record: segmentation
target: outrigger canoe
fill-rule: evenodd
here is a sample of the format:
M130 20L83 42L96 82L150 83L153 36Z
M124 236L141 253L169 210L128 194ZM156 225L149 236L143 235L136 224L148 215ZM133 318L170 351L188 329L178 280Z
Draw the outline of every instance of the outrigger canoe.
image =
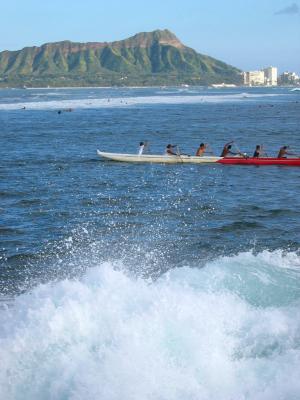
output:
M197 157L199 156L179 155L163 155L141 154L143 155L120 153L110 153L97 150L97 154L101 157L110 160L122 162L139 163L168 163L173 164L184 163L199 164L214 163L236 165L277 165L296 166L300 166L300 158L276 158L268 157L260 158L246 157L248 158L240 157L228 157L206 156Z
M239 165L272 165L295 166L300 166L300 158L280 158L264 157L258 158L250 157L246 158L240 157L224 157L220 160L217 162L222 164Z
M209 156L203 156L201 157L185 155L159 155L145 154L139 155L135 154L113 153L102 152L97 149L97 154L102 157L106 159L117 161L127 162L142 163L203 163L215 163L223 157Z

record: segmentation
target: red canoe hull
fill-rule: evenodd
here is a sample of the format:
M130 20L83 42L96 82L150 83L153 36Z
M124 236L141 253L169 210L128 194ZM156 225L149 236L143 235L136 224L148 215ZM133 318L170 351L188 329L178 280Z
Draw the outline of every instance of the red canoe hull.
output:
M296 166L300 166L300 158L273 158L269 157L261 158L254 158L250 157L248 158L230 157L226 157L216 161L219 163L223 164L254 165L277 165Z

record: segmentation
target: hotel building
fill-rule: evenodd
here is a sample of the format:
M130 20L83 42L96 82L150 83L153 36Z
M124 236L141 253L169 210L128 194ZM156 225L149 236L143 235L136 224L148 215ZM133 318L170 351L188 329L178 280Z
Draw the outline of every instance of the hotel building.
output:
M277 86L277 81L278 71L276 67L269 67L262 70L254 71L248 71L243 73L244 83L245 85L250 86L261 86L265 85L270 86Z
M271 67L273 66L266 68L262 71L264 71L265 79L265 84L269 86L277 86L277 81L278 71L276 67Z

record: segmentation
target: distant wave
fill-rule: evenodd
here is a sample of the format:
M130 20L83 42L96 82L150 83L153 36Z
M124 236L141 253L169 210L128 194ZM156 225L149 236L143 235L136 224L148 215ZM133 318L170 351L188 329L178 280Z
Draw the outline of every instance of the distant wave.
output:
M32 292L19 296L11 306L0 311L0 398L5 400L28 399L108 399L223 399L297 399L300 392L299 370L300 366L300 346L299 342L300 320L300 286L299 282L300 258L296 253L264 252L255 255L250 252L231 257L223 257L209 263L203 268L190 268L172 269L155 282L129 277L120 264L104 263L88 270L83 278L38 286Z
M166 95L156 96L132 97L102 98L90 98L71 100L60 100L36 101L28 102L28 101L9 103L4 103L0 104L0 110L16 110L24 107L31 110L42 110L53 109L57 110L66 108L83 109L102 108L123 107L152 104L190 104L213 103L235 102L239 102L247 100L254 100L260 98L282 96L281 94L261 94L239 93L237 94L200 95L178 95L170 96Z

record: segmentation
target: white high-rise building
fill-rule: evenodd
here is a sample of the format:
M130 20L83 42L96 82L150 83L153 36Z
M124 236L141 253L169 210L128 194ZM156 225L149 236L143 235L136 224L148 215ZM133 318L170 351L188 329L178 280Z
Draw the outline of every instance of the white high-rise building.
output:
M258 86L262 85L273 86L277 86L277 82L278 72L277 68L272 66L262 70L254 71L248 71L243 73L244 80L244 84L250 86Z
M299 75L298 75L294 72L285 72L281 74L279 78L281 84L294 84L299 82L300 84L300 79Z
M244 72L244 84L247 85L251 86L264 85L265 83L265 76L264 71L247 71L249 72Z
M277 86L277 83L278 71L276 67L271 67L273 66L264 69L265 80L265 84L271 86Z

